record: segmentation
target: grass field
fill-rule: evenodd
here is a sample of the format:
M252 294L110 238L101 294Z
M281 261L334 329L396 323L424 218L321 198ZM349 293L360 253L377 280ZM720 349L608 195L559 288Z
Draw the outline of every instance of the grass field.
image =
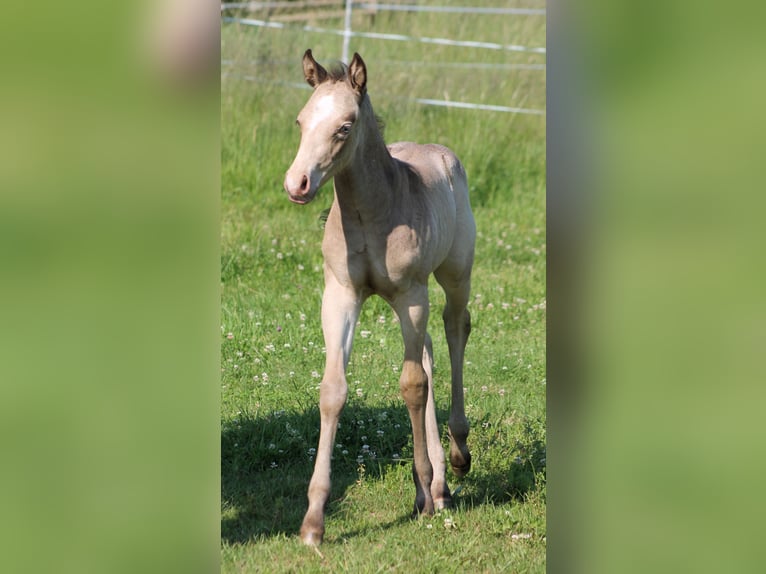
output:
M478 233L471 303L473 329L466 353L465 388L474 468L461 482L448 472L449 487L457 491L455 508L430 518L409 519L413 501L409 419L397 386L402 356L401 334L392 312L381 299L371 298L363 309L348 372L349 400L341 418L333 464L333 490L328 504L325 543L318 552L301 545L296 536L306 505L306 491L318 438L318 388L324 361L319 313L322 287L319 214L330 205L332 194L329 183L308 207L289 203L280 185L300 141L294 119L310 92L287 84L302 83L301 56L309 46L320 63L329 64L340 56L341 38L332 35L225 25L222 29L222 106L221 371L222 572L268 572L281 571L542 572L545 568L546 529L545 278L545 116L425 107L410 101L415 97L545 109L544 72L514 65L545 63L542 55L365 39L352 40L351 49L362 54L368 69L368 87L375 110L385 120L387 142L408 140L446 144L461 157L468 174ZM373 20L360 16L354 20L354 30L544 46L545 17L381 13ZM446 446L446 417L449 406L449 364L440 316L445 297L432 281L430 332L434 340L437 410ZM324 28L339 28L340 21L321 21ZM456 64L499 64L473 68Z

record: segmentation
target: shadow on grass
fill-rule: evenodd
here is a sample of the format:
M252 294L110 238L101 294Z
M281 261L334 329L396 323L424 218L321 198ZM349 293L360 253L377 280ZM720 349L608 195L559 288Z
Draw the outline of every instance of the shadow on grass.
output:
M313 458L319 435L319 414L317 406L302 412L274 412L264 416L244 416L223 423L221 445L222 516L221 537L227 543L242 543L281 535L292 536L298 532L307 505L306 492L313 468ZM332 488L326 511L328 515L339 512L347 489L359 479L359 462L364 461L364 480L378 480L400 465L411 466L412 452L409 416L403 403L369 407L352 400L344 409L336 437L332 470ZM545 471L545 444L534 425L528 425L510 435L508 428L495 428L485 421L472 421L473 427L469 442L473 455L473 470L461 480L462 490L456 501L457 508L469 508L487 503L500 504L516 499L521 500L534 487L537 476ZM408 511L382 529L399 525L411 519ZM447 420L448 412L438 412L438 421ZM455 477L448 471L448 482L455 489ZM350 532L345 536L352 536L361 532ZM413 485L411 494L414 501L415 490Z

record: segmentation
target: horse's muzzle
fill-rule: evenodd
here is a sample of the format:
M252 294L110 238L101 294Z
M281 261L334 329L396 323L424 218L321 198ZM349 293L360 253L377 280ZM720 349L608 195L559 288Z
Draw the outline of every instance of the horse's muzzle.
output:
M299 204L306 204L313 200L316 194L317 188L312 189L309 176L305 174L301 175L299 182L297 177L292 177L288 171L284 183L284 188L288 195L290 201Z

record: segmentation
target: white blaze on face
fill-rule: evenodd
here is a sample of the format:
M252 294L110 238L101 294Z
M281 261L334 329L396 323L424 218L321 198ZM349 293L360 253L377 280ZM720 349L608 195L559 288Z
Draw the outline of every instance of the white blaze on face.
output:
M322 123L330 118L334 109L334 102L332 96L326 95L317 100L314 106L313 112L306 127L307 130L312 130Z

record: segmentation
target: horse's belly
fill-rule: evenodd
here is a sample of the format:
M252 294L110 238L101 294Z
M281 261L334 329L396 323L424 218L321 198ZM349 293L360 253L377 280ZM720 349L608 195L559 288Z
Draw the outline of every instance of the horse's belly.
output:
M413 284L425 284L433 271L445 258L450 246L444 233L433 233L433 229L418 230L407 224L397 226L384 236L378 237L364 236L364 240L357 241L357 248L348 249L348 242L341 246L339 242L331 242L324 246L325 261L342 284L349 284L359 292L375 293L389 300L410 289Z
M378 250L372 249L367 253L367 280L371 289L385 298L393 298L398 294L408 291L414 283L426 283L434 265L427 257L433 253L423 249L419 237L408 228L402 228L399 232L395 232L390 235L384 247Z

